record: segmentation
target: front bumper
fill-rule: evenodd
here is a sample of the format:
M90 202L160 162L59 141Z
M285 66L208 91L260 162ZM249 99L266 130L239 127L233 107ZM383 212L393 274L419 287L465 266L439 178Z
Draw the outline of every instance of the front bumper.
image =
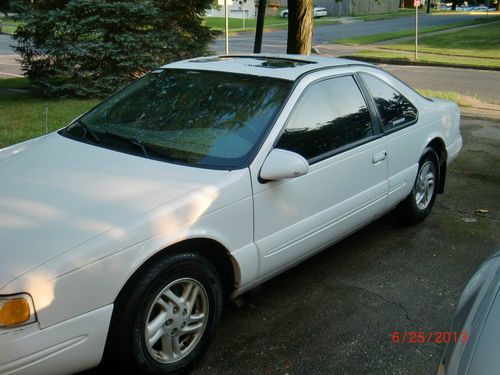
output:
M0 375L22 374L51 375L73 373L97 366L101 360L113 309L113 305L109 305L43 329L39 329L37 323L4 332L0 329Z

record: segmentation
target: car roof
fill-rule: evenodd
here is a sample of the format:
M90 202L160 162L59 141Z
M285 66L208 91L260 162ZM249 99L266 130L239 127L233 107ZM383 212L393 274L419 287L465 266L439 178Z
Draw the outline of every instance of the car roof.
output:
M250 54L246 55L222 55L208 56L174 62L163 66L161 68L215 71L236 73L284 79L293 81L306 73L321 69L329 68L342 67L353 65L372 65L356 61L338 58L331 58L315 55L296 55L274 54Z

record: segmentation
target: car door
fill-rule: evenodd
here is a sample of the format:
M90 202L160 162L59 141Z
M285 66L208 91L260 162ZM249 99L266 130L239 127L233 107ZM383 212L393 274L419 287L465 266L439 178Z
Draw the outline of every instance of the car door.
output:
M254 236L260 258L259 279L269 277L290 265L348 234L376 217L385 207L388 187L386 151L384 141L374 128L366 102L353 75L338 76L314 81L305 88L290 113L281 132L274 141L274 147L298 153L306 159L310 165L308 174L299 177L277 181L261 181L256 170L252 173L254 200Z
M387 82L383 81L375 75L367 73L359 73L372 98L384 133L388 158L388 174L389 190L387 207L391 208L405 198L411 191L416 177L421 150L420 151L423 127L418 125L418 112L415 106L401 93Z

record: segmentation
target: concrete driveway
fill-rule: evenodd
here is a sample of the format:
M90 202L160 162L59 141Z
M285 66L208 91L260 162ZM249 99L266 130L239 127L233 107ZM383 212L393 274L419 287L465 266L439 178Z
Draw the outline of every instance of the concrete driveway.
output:
M449 329L456 302L464 286L481 262L496 248L500 248L500 129L500 122L471 119L462 119L462 129L465 145L459 157L449 170L445 195L438 196L433 212L424 223L413 227L402 227L389 215L266 284L256 291L245 296L243 307L227 305L213 344L204 358L195 369L194 374L376 374L429 374L434 373L445 345L433 342L420 344L392 343L393 332L443 332ZM476 209L488 209L487 214L476 214Z

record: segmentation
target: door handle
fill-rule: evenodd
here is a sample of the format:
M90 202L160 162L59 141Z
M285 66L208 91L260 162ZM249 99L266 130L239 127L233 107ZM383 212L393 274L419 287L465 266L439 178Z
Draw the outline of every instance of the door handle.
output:
M372 160L374 164L376 164L386 159L387 155L387 152L385 151L384 151L374 154Z

